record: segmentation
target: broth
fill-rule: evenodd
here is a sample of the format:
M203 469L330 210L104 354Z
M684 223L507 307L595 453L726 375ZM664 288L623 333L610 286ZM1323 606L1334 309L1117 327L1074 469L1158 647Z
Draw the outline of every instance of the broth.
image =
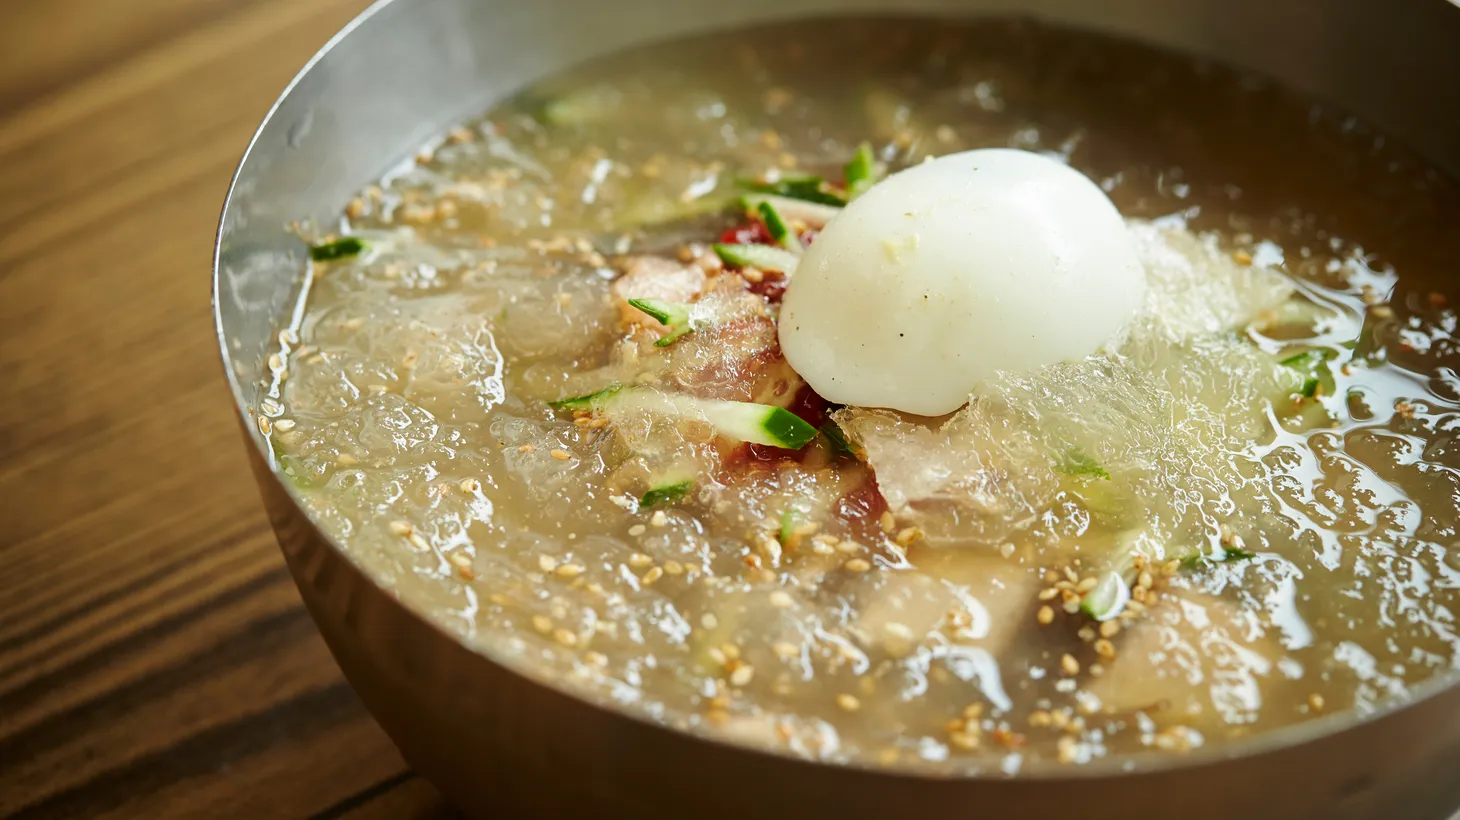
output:
M1456 185L1359 122L1251 76L1133 44L1011 19L968 22L818 20L645 47L551 77L434 144L353 199L335 231L364 243L312 268L302 324L285 331L257 418L307 510L379 582L461 639L600 701L678 727L819 759L956 771L1017 771L1132 753L1181 753L1343 710L1369 710L1456 664L1457 559L1451 552L1460 513L1455 317L1438 291L1458 254ZM1054 154L1102 184L1138 236L1153 287L1147 316L1106 354L982 386L969 407L941 420L822 405L788 374L775 346L777 275L728 271L708 245L756 237L757 227L730 204L738 177L833 176L864 139L892 170L955 151L1000 145ZM551 403L624 384L711 399L782 404L817 426L830 419L856 456L823 434L799 453L739 444L701 421ZM713 323L659 348L660 327L622 302L629 277L721 311ZM1091 598L1114 573L1120 601L1091 616Z

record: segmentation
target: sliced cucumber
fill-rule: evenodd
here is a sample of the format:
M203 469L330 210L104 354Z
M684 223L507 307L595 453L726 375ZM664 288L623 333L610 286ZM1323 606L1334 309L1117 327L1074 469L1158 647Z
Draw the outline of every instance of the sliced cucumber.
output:
M751 244L741 244L735 245L717 244L712 247L716 253L726 264L736 267L752 267L764 270L779 271L789 276L793 274L798 266L800 259L797 255L781 249L765 245Z
M585 125L608 119L617 113L622 107L622 92L610 86L587 86L557 97L530 101L528 107L533 110L534 118L546 125L565 126Z
M1130 599L1130 588L1128 580L1119 572L1111 570L1100 577L1096 587L1086 594L1080 604L1080 609L1096 621L1106 621L1118 616Z
M748 216L758 217L761 203L770 203L783 219L795 222L801 222L811 229L821 229L843 210L840 206L813 203L769 194L749 194L742 198L741 202Z
M615 229L649 229L702 218L725 211L739 202L739 198L717 193L713 193L686 202L677 196L669 196L656 191L646 191L630 198L623 207L615 209L612 216L612 222Z
M858 148L852 158L844 167L844 179L848 198L853 199L872 187L877 181L877 173L875 156L869 143L863 142Z
M312 246L310 250L311 259L317 262L332 261L347 257L354 256L366 250L367 246L362 240L356 237L344 237L333 242Z
M766 226L771 236L781 247L790 252L798 255L804 252L804 248L795 231L788 226L771 202L761 202L757 209L759 216Z
M650 389L611 387L597 393L553 402L552 407L564 409L593 409L612 415L636 410L670 417L703 420L712 425L720 435L734 440L789 449L800 449L816 437L817 429L784 408L761 404L705 399L661 393Z
M657 347L665 347L684 335L694 329L688 305L652 299L629 299L628 303L655 319L662 325L670 329L670 333L655 342Z
M846 436L844 432L837 423L828 419L820 428L820 433L827 438L835 452L844 455L861 458L861 451Z
M1151 551L1147 546L1147 532L1143 527L1122 532L1117 540L1116 550L1111 556L1108 568L1099 577L1096 586L1082 597L1079 608L1096 621L1105 621L1117 617L1129 602L1131 585L1136 581L1136 557L1144 554L1149 561Z
M809 176L786 177L773 182L760 182L741 180L739 186L754 193L769 195L826 206L840 207L846 204L846 197L833 189L821 177Z
M798 526L796 511L792 508L788 507L782 513L780 517L780 524L778 534L778 539L783 545L788 543L794 534Z
M662 481L653 486L641 497L639 504L641 508L650 508L661 505L675 503L681 500L693 489L695 482L693 478L680 478L672 480Z
M548 403L552 407L557 409L580 410L587 410L598 409L608 400L624 389L621 385L613 385L593 393L567 398Z
M1077 447L1070 447L1060 458L1056 465L1056 469L1067 475L1075 477L1110 480L1111 476L1099 462Z
M1303 375L1304 379L1297 393L1306 398L1312 398L1317 395L1325 377L1332 377L1325 364L1332 353L1319 349L1311 349L1281 360L1280 364Z
M1215 557L1199 552L1188 555L1181 559L1181 565L1184 569L1191 570L1197 569L1203 566L1224 563L1232 563L1257 557L1255 553L1242 549L1224 547L1221 555Z

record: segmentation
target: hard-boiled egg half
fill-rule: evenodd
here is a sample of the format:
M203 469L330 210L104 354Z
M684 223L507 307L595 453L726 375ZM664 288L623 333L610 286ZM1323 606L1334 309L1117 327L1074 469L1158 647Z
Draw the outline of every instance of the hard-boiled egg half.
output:
M976 384L1000 371L1019 372L1090 355L1117 334L1141 306L1147 281L1122 217L1098 185L1065 164L1038 154L1010 149L984 149L949 155L897 173L853 201L825 227L806 252L784 296L779 334L787 360L817 392L832 402L894 409L920 415L942 415L966 404Z

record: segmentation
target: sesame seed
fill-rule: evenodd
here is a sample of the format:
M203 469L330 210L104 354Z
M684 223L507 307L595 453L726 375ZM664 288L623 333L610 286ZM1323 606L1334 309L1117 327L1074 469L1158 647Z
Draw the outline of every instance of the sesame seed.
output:
M599 667L606 667L608 663L608 658L601 653L594 651L589 651L584 654L584 661L592 666Z
M714 630L718 625L718 618L712 613L707 612L701 617L700 622L702 627L707 630Z
M430 546L428 542L418 533L412 532L408 538L411 544L419 550L424 551L429 550Z
M836 696L836 702L839 708L847 712L855 712L860 709L861 704L858 698L851 694L847 693L841 693Z
M948 737L950 745L962 751L972 751L977 749L979 745L979 736L965 732L951 732Z
M1252 255L1248 252L1244 250L1237 250L1232 254L1234 261L1241 265L1251 265L1253 261Z
M537 615L532 618L533 627L538 631L545 634L552 631L553 625L551 619L544 615Z
M481 490L480 480L473 478L468 478L463 480L459 483L459 487L463 492L470 493L475 493Z
M522 454L526 454L534 452L537 448L533 445L529 443L530 444L523 444L518 448L518 452Z
M1057 750L1058 758L1061 763L1068 764L1076 762L1079 756L1079 742L1074 738L1069 736L1065 736L1060 738L1057 744Z
M564 461L570 460L573 456L565 450L559 449L555 449L550 452L551 457L557 460Z
M572 578L582 575L585 570L584 566L574 563L566 563L556 567L555 574L561 577Z
M1061 672L1068 676L1074 676L1078 674L1080 669L1079 663L1071 654L1064 654L1061 659Z
M885 532L891 533L896 527L895 517L889 511L884 511L881 515L879 521L881 529Z
M664 511L658 509L651 517L650 524L655 527L662 527L666 526L668 519Z
M1097 663L1091 664L1088 670L1090 675L1097 678L1102 676L1105 672L1103 665Z
M634 568L644 568L653 564L653 559L648 555L641 553L634 553L628 559L628 564Z
M551 573L557 568L558 562L551 556L543 555L538 557L538 564L541 570L545 573Z
M654 583L662 577L664 573L660 567L651 567L641 578L641 582L645 585L650 585Z
M571 647L577 645L578 641L578 635L571 630L564 628L558 628L553 633L554 639L559 643L565 646Z
M454 552L449 557L451 563L461 569L465 569L470 567L472 562L470 556L460 552Z
M778 590L771 593L769 597L769 601L772 606L776 608L783 609L790 608L794 603L792 598L788 593Z
M1098 579L1092 577L1081 580L1075 587L1075 591L1079 593L1087 593L1094 589L1098 583Z
M266 436L272 432L273 426L272 420L266 416L259 416L257 420L257 425L260 433Z
M413 527L408 521L400 520L390 521L388 526L391 533L401 537L408 537L413 531Z
M669 560L664 563L663 567L666 573L670 575L675 576L683 574L686 568L679 561Z
M1049 601L1059 596L1060 590L1055 588L1048 588L1041 591L1038 595L1038 600L1043 601Z
M1039 728L1047 727L1051 725L1051 716L1049 712L1042 710L1036 710L1029 715L1028 721L1031 726Z
M1137 583L1139 587L1149 590L1154 584L1154 580L1150 572L1144 571L1140 573Z
M1099 656L1108 660L1113 659L1116 655L1116 651L1112 642L1103 638L1094 642L1094 649Z
M854 558L845 562L843 566L850 571L860 573L869 571L872 565L864 559L858 558Z
M1314 693L1309 696L1308 701L1310 707L1313 711L1318 712L1323 711L1325 703L1324 699L1320 694Z
M788 660L799 655L800 651L795 645L788 642L778 642L772 645L772 650L777 656L783 660Z
M907 546L913 541L922 536L922 530L917 527L909 527L900 531L895 538L895 542L901 546Z
M1037 615L1037 620L1040 624L1047 625L1053 622L1055 615L1054 611L1051 607L1046 605L1039 608Z
M1083 626L1077 632L1077 636L1084 642L1088 643L1096 639L1096 630L1089 626Z
M969 721L976 721L982 716L984 709L984 703L975 702L970 704L963 709L962 716Z
M1016 549L1013 543L1007 542L1000 546L999 552L1001 556L1006 559L1012 557Z
M336 458L336 465L343 467L348 467L358 465L358 460L353 455L346 453L341 453Z
M742 664L731 673L730 682L733 686L739 687L743 687L749 684L753 678L754 674L754 668L747 664Z
M1118 634L1121 628L1119 622L1114 620L1102 622L1098 630L1101 637L1106 638L1111 638Z
M628 529L628 534L633 537L637 537L643 535L646 531L646 527L641 524L635 524Z

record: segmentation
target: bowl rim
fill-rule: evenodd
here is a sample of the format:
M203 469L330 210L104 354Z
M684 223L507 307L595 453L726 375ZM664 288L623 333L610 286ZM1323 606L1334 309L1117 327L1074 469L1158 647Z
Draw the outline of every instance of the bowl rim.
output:
M793 763L829 771L849 772L911 782L966 783L1018 782L1047 783L1146 776L1192 770L1299 749L1392 718L1460 687L1460 668L1443 669L1408 687L1404 695L1388 698L1370 710L1344 709L1244 737L1203 745L1184 754L1153 751L1107 755L1076 766L1046 761L1030 766L1025 761L1014 775L1001 771L994 756L974 771L936 771L905 765L883 766L864 759L840 762L811 759L729 736L678 729L628 709L619 708L592 693L562 684L560 680L513 660L497 647L467 641L444 627L414 603L394 595L339 542L319 526L290 482L281 480L277 466L250 431L252 412L243 394L223 322L221 305L222 249L228 218L249 160L258 151L264 133L292 93L335 47L396 2L392 0L375 0L327 40L286 84L254 131L230 179L213 242L211 294L215 339L237 416L255 456L269 467L269 479L285 494L316 540L327 545L335 557L343 560L374 588L393 600L403 612L446 640L506 673L613 718L627 720L683 741L704 743L726 751L752 755L780 763ZM890 8L876 13L881 16L909 16L909 12ZM1156 48L1177 52L1171 45L1146 42ZM1105 35L1133 41L1131 36L1101 32Z

